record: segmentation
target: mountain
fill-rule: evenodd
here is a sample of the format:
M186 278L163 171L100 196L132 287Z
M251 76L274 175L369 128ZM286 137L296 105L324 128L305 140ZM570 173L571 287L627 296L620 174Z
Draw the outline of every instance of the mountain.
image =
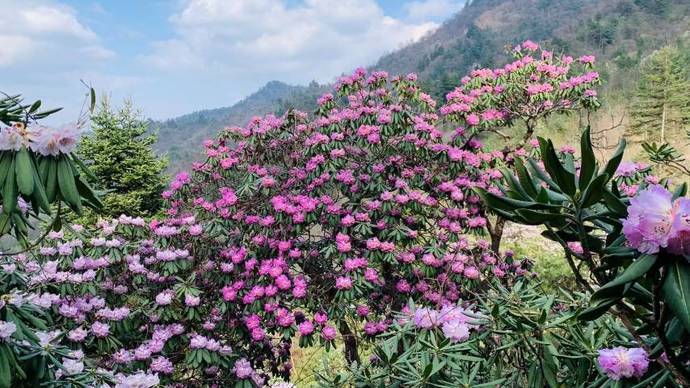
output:
M609 90L624 91L626 82L637 68L642 58L661 46L671 43L690 29L690 2L686 0L476 0L467 4L462 11L444 23L438 30L417 42L381 58L374 67L394 73L416 72L426 87L438 99L459 84L459 79L474 68L499 66L508 60L506 48L528 39L538 42L557 53L564 52L576 56L593 53L599 58L599 70L609 82Z
M204 140L213 137L218 130L228 126L239 125L244 125L254 116L283 111L288 101L294 101L296 107L309 108L299 101L308 101L302 96L309 95L318 95L324 92L327 87L313 83L308 86L300 86L290 85L277 81L270 81L256 92L229 107L204 110L199 111L163 121L150 121L148 127L158 132L158 140L155 147L158 152L166 154L170 160L171 172L175 172L186 168L201 153L201 145Z
M666 44L673 43L690 29L690 0L475 0L468 2L461 11L449 19L435 31L415 43L380 58L371 68L386 71L393 74L417 73L426 90L439 100L460 83L460 78L474 68L497 66L507 61L507 48L528 39L541 43L555 52L566 52L575 56L592 53L597 55L599 64L598 69L607 83L605 90L610 101L624 100L632 90L639 62L652 51ZM184 168L199 147L202 140L213 135L217 130L230 125L244 125L252 116L270 113L282 113L288 106L308 111L313 109L316 97L328 89L328 85L291 86L273 80L254 94L230 107L197 112L156 124L160 131L158 150L167 152L173 166Z

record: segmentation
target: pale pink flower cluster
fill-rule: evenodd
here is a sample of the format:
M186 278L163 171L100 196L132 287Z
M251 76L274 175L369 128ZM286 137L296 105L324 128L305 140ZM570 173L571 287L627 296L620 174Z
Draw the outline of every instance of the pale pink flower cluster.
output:
M658 253L662 249L666 249L667 252L678 255L690 255L690 198L678 198L673 201L673 194L661 185L652 185L644 190L640 191L637 196L631 199L628 209L628 216L623 222L623 230L629 245L643 253L652 254Z

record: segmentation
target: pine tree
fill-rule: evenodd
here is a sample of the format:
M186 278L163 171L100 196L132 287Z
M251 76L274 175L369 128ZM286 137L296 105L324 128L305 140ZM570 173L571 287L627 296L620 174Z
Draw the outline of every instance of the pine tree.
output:
M121 213L133 216L150 216L156 213L162 205L161 193L164 189L167 179L163 172L167 166L167 160L157 156L152 147L158 137L148 131L147 124L140 111L136 110L131 101L126 100L120 109L113 111L108 98L103 98L98 110L91 118L92 132L84 136L79 147L79 153L87 162L98 181L93 183L100 189L106 191L103 197L104 208L102 216L118 217Z
M631 109L631 131L644 134L646 141L649 134L653 134L655 139L659 139L661 143L666 142L667 134L672 131L682 129L688 125L690 120L686 112L690 106L690 81L688 80L687 69L688 64L685 59L676 48L668 46L654 52L643 62L640 73L640 78Z

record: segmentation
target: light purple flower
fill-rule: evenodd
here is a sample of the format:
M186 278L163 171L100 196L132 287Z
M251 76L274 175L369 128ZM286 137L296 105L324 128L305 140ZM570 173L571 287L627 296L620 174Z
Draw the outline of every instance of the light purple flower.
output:
M160 381L157 374L147 374L140 371L135 374L131 375L120 375L116 376L117 378L116 388L128 388L132 387L143 388L147 388L152 387L158 385Z
M172 363L168 358L161 356L154 358L151 362L150 367L151 371L158 372L165 374L170 374L174 371L174 367Z
M235 362L233 370L236 376L240 379L245 379L250 377L254 371L249 361L243 358Z
M12 322L0 321L0 339L4 340L10 337L16 330L16 325Z
M427 308L417 308L414 314L413 321L415 325L420 328L429 329L439 324L440 322L439 316L439 312L435 310Z
M442 331L445 336L453 342L460 342L465 340L469 338L470 327L466 324L456 320L444 323L442 327Z
M619 380L622 378L639 377L643 376L646 372L649 364L648 355L642 348L631 348L618 347L610 349L603 349L599 350L599 356L597 360L600 367L612 380Z
M639 193L636 197L631 199L631 204L628 209L628 217L623 222L623 231L627 239L630 246L643 253L653 254L658 252L660 248L665 248L668 243L668 239L671 228L672 193L659 185L653 185Z
M96 337L107 337L109 333L110 327L108 324L100 322L94 322L92 325L91 330Z

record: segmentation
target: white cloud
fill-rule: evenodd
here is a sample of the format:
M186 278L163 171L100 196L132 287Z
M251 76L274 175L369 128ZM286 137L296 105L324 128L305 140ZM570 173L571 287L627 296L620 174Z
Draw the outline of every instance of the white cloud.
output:
M417 0L406 3L404 9L407 15L406 19L412 21L444 20L461 10L464 6L465 0Z
M118 90L119 84L125 87L133 82L108 75L107 68L115 54L104 46L99 36L79 19L77 12L55 0L0 0L0 81L0 91L12 94L23 94L27 101L41 99L46 107L65 107L63 111L49 118L47 122L54 123L72 121L76 118L81 107L85 89L79 80L91 81L98 90Z
M418 39L439 25L435 23L422 21L408 22L386 16L375 0L308 0L288 6L285 0L186 0L181 10L170 18L176 30L176 37L153 43L151 53L142 58L146 63L168 71L200 71L213 73L220 77L236 77L249 78L261 82L271 79L302 83L311 80L328 81L338 74L349 71L358 66L371 64L382 54Z
M46 0L28 0L23 2L4 0L0 0L0 23L3 27L0 31L0 67L8 67L22 65L34 65L39 61L49 61L54 69L63 65L67 67L72 67L75 60L105 59L111 57L115 54L102 46L96 34L78 20L74 10L61 4Z

